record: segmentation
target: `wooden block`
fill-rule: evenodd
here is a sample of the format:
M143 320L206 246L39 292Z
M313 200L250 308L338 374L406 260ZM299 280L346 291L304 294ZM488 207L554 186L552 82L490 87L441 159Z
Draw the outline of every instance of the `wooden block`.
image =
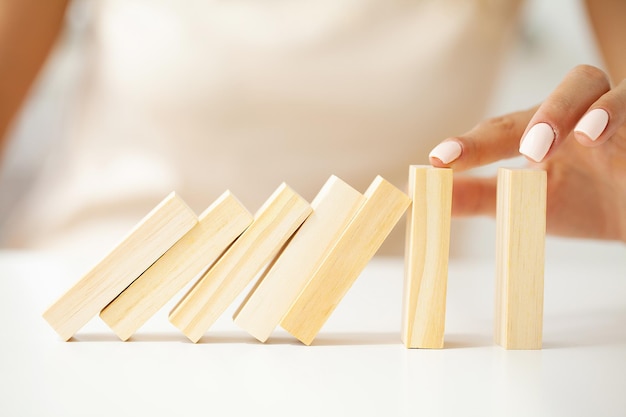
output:
M541 349L542 344L545 231L547 178L545 171L525 169L509 169L499 168L498 173L496 222L497 226L496 249L496 285L495 342L507 349Z
M411 166L409 176L409 195L412 200L412 205L407 217L405 256L405 272L402 315L402 340L407 348L444 348L444 336L450 229L452 193L452 170L427 166Z
M311 213L311 206L285 184L282 184L267 201L255 216L254 221L207 273L199 280L174 308L169 315L170 321L177 327L193 342L197 342L205 332L255 277L277 254L291 236Z
M312 203L313 211L265 275L240 306L233 317L235 323L259 340L265 342L321 263L336 243L340 236L365 200L363 195L333 175L322 188Z
M85 324L127 287L196 224L198 219L193 212L175 193L171 193L140 222L129 233L109 254L44 312L43 316L64 340L68 340Z
M309 345L352 285L406 210L411 201L408 197L380 176L373 181L365 194L366 200L347 227L332 250L320 266L304 289L281 321L281 326L305 344Z
M101 311L100 316L104 321L122 340L126 340L176 294L194 278L203 272L218 259L232 243L250 224L253 218L250 213L228 190L202 213L197 224L113 301Z

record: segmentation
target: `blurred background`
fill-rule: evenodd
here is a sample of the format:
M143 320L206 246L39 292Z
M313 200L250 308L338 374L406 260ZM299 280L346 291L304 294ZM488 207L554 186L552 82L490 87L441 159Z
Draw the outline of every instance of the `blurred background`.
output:
M75 120L75 111L90 65L97 65L99 61L85 58L93 54L90 33L93 27L98 1L75 0L68 11L66 27L44 70L40 75L12 132L10 143L0 168L0 242L7 242L5 233L13 219L9 214L21 204L50 158L54 156L58 147L72 145L62 140ZM586 63L602 67L581 2L572 0L555 0L550 2L531 0L524 3L520 24L513 27L513 46L506 54L484 114L478 117L468 114L476 122L483 118L529 107L538 103L551 91L568 71L577 64ZM454 219L450 253L455 257L492 256L495 243L494 219L474 218L470 219ZM570 256L572 251L580 251L590 256L597 252L619 250L620 246L612 243L586 242L551 238L548 242L548 256ZM132 45L137 39L125 37L125 32L115 30L115 24L124 25L124 19L133 19L132 13L122 15L110 21L107 45L99 45L104 53L119 54L112 57L124 61L124 53L132 53ZM495 165L475 170L474 175L492 175L495 171ZM523 163L521 159L502 162L496 165L518 166ZM159 41L162 48L168 48L167 32ZM159 25L161 17L156 10L151 24ZM124 46L130 43L131 47L106 50L109 45ZM101 32L107 35L107 26L100 23ZM431 143L435 143L444 137L431 138ZM137 78L150 78L148 73ZM176 186L175 182L165 186ZM115 69L108 69L115 75ZM371 172L372 177L379 172Z

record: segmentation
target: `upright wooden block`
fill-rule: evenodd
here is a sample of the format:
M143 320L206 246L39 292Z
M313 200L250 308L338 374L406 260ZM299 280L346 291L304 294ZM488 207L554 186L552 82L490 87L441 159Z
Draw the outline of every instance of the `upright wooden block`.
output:
M405 256L405 272L402 315L402 340L407 348L444 348L445 313L449 248L452 193L452 170L427 166L411 166L409 174L409 194L412 199L412 205L407 217Z
M340 236L365 200L363 195L333 175L322 188L312 203L313 212L294 236L273 265L246 298L234 315L234 322L259 340L265 342L321 263L336 243Z
M291 236L311 213L311 207L306 201L283 183L257 213L253 222L216 263L200 279L174 308L169 315L170 321L177 327L193 342L197 342L205 332L255 277L276 255Z
M138 224L128 234L108 255L44 312L43 316L64 340L70 339L77 331L127 287L196 224L198 219L193 212L176 194L172 193L157 206Z
M228 190L202 213L197 224L136 280L99 313L102 319L122 340L126 340L188 283L208 268L249 225L253 218L250 213Z
M347 227L332 250L322 263L282 320L281 326L305 344L309 345L352 285L406 210L410 202L409 197L379 176L373 182L365 193L366 200Z
M542 344L545 230L547 178L545 171L524 169L508 169L500 168L498 172L496 221L497 225L496 250L496 285L495 342L507 349L541 349Z

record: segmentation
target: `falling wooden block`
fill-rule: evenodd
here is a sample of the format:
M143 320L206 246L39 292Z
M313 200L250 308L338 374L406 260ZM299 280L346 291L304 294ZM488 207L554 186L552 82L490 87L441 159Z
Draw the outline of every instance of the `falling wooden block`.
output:
M405 272L402 314L402 340L407 348L443 348L444 336L450 229L452 193L452 170L427 166L411 166L409 176L409 195L412 200L412 205L407 217L405 256Z
M509 169L499 168L498 173L496 222L497 226L496 246L496 283L495 342L507 349L541 349L542 343L543 311L545 234L547 176L545 171L525 169Z
M406 210L411 200L401 191L379 176L373 182L365 193L366 200L358 211L341 236L335 246L322 263L282 320L281 326L305 344L309 345L352 285Z
M157 261L106 307L101 311L100 316L104 321L122 340L126 340L176 294L194 278L206 270L250 224L253 218L250 213L228 190L199 216L199 222Z
M138 224L128 234L109 254L44 312L43 316L64 340L68 340L83 326L128 286L196 224L198 219L191 209L173 192L157 206Z
M234 315L234 322L259 340L265 342L326 256L334 246L350 221L366 199L363 195L335 176L332 176L322 188L312 203L313 211L285 248L273 265L246 298Z
M282 184L259 210L252 223L215 264L200 279L174 308L169 315L169 320L177 327L193 342L197 342L205 332L255 277L277 254L291 236L311 213L311 208L308 203L285 184Z

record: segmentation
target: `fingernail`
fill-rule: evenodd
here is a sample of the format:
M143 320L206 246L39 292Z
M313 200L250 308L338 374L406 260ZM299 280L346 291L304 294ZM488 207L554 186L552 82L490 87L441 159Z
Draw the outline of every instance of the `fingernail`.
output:
M555 138L554 132L551 126L546 123L538 123L531 128L523 139L520 146L519 151L522 154L537 162L541 162L549 150Z
M573 132L585 134L590 140L595 141L600 136L605 129L608 123L609 117L608 113L603 109L599 108L592 110L583 116L576 126Z
M461 155L462 151L462 147L458 142L452 141L445 141L436 146L430 153L428 157L433 157L438 159L444 164L448 164L452 162L457 159Z

